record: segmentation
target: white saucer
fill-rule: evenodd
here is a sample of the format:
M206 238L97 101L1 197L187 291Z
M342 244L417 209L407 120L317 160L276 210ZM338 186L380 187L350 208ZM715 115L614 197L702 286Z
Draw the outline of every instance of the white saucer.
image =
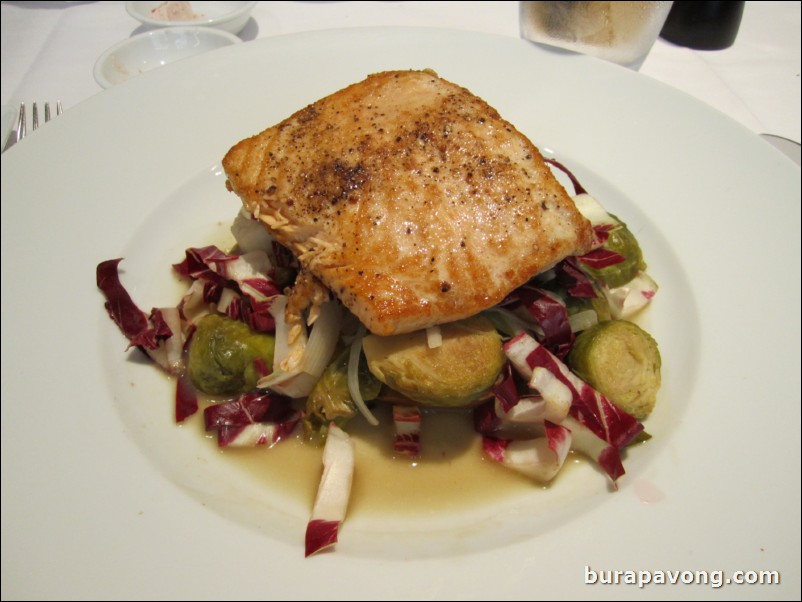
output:
M184 5L188 4L194 15L190 19L168 20L161 19L154 16L153 10L167 3L159 1L126 1L126 11L133 17L148 27L197 26L211 27L237 34L245 27L257 2L251 1L224 1L183 3Z
M236 35L217 29L205 27L172 27L148 31L125 40L113 46L103 53L96 62L94 68L94 78L102 87L107 88L123 82L137 75L172 62L208 51L243 42Z

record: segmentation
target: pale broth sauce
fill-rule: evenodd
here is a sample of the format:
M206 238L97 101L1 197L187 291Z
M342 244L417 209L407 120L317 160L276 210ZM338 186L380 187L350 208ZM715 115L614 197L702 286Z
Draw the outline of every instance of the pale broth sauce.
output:
M474 431L470 411L426 412L422 416L421 457L414 459L395 454L393 450L393 424L389 406L379 406L374 411L381 424L374 427L358 416L345 427L355 444L355 471L348 514L406 516L426 514L434 515L492 503L497 500L545 487L482 456L481 436ZM312 508L322 470L322 448L304 442L300 425L294 436L269 448L263 447L221 450L236 468L246 471L266 487L278 488ZM564 469L576 461L577 456L572 454Z

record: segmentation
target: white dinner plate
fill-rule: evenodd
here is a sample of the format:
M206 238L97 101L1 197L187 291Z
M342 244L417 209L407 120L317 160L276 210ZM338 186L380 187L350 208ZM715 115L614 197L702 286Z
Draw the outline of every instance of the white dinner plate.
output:
M800 585L800 169L783 155L717 111L640 74L583 56L552 55L518 39L435 29L361 29L308 33L241 44L165 66L100 93L34 132L2 157L2 598L296 599L703 598L798 598ZM544 150L575 170L588 189L636 232L660 290L644 320L662 351L664 384L657 409L645 424L654 439L628 453L619 491L611 491L598 471L579 468L559 477L552 487L454 513L434 513L418 518L349 514L336 552L303 559L303 531L310 507L228 466L193 428L173 426L170 385L132 352L105 313L94 270L101 260L124 256L121 276L143 309L176 300L168 267L189 247L219 241L238 204L225 188L218 162L233 144L374 71L428 67L484 98ZM707 585L585 584L609 571L676 571L681 580L710 571ZM734 580L740 571L778 571L781 585L717 585L717 571Z

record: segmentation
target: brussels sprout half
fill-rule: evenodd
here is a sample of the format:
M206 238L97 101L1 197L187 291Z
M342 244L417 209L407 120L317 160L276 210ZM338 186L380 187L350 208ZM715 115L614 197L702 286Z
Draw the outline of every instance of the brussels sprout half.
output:
M192 337L188 354L188 373L195 387L205 393L212 395L223 395L243 393L253 389L262 374L258 372L256 365L258 360L268 369L272 369L274 349L274 337L270 335L253 333L246 324L217 314L211 314L200 320Z
M626 225L621 221L619 225L610 230L608 239L604 243L603 247L620 255L624 258L622 262L602 268L594 268L586 265L582 267L592 276L610 288L615 288L623 285L632 280L639 271L644 271L646 267L638 241Z
M479 400L493 385L505 362L501 338L487 318L477 316L468 319L441 325L442 344L434 348L429 347L425 331L383 337L372 335L364 338L363 347L370 371L391 389L422 405L436 407L461 407L468 406Z
M351 396L348 385L348 349L337 356L333 362L329 364L307 398L303 424L306 437L310 440L320 443L327 437L329 426L333 422L342 427L351 418L357 414L357 409ZM382 384L368 371L365 359L361 357L358 374L360 392L365 402L375 399L379 393Z
M573 347L567 358L570 368L581 378L619 407L639 420L643 420L651 413L656 401L656 394L661 384L661 359L657 344L651 336L635 324L624 320L613 320L597 324L577 336Z

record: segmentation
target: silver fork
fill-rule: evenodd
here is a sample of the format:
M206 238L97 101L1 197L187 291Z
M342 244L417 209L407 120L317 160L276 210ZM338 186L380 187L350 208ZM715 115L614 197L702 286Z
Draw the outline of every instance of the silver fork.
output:
M27 132L26 115L26 108L25 103L20 103L19 114L16 126L10 133L7 141L3 149L3 153L26 136ZM32 129L35 130L39 128L39 110L36 102L32 103ZM49 102L44 102L44 121L47 122L51 120L51 107ZM56 102L56 116L63 114L63 108L60 100Z

